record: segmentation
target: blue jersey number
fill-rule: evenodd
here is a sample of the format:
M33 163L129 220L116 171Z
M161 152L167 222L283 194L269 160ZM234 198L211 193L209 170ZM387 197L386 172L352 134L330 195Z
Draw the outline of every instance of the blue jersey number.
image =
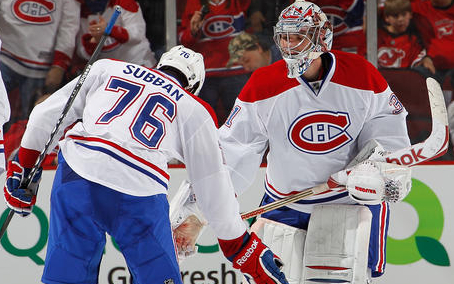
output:
M168 121L172 122L176 114L176 105L172 100L160 93L148 94L146 98L130 126L130 133L135 140L147 147L153 149L157 148L166 134L165 122L157 116L157 112L161 112L163 117ZM106 112L99 118L97 123L103 124L107 124L124 113L136 100L142 92L144 86L118 77L112 77L108 84L106 90L117 93L120 91L124 92L121 96L110 110Z

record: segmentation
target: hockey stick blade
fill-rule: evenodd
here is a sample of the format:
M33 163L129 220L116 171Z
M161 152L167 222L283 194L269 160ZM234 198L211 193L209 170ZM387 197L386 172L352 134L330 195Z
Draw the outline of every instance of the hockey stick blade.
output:
M413 166L439 157L445 154L448 148L449 140L449 130L447 114L443 93L440 86L437 81L432 78L427 78L426 82L428 93L432 122L432 129L428 138L424 141L396 151L385 156L387 162L400 164L408 166ZM270 203L250 211L241 214L242 219L248 219L267 212L277 209L286 205L342 186L330 179L328 182L302 191L293 195Z
M437 81L432 78L427 78L426 83L428 92L432 121L432 129L428 138L422 142L394 152L386 156L387 162L400 164L408 166L412 166L417 164L437 158L445 154L448 148L449 140L449 130L447 114L443 93L441 88Z
M33 178L40 167L50 147L54 140L55 136L74 101L86 78L94 62L97 60L107 38L110 34L115 23L121 12L121 6L115 6L114 12L110 19L102 36L93 53L84 68L72 92L65 105L59 118L50 135L50 136L43 149L40 153L36 162L29 174L21 183L20 188L24 188L27 189ZM0 239L2 238L14 214L14 210L10 210L0 230ZM37 191L30 194L37 194Z

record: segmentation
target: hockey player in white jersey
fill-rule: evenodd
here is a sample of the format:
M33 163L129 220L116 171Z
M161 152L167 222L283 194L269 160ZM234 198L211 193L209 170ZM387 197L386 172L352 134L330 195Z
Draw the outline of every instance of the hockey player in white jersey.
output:
M254 234L248 234L239 214L239 209L228 173L223 164L216 125L212 110L190 92L197 94L203 84L205 72L202 55L178 45L163 55L156 70L129 63L107 59L99 60L93 65L72 106L61 129L78 120L60 142L59 164L52 189L48 246L42 280L45 283L97 283L98 271L105 243L105 232L114 237L126 261L134 283L182 283L171 231L167 195L169 178L167 163L172 157L184 162L201 210L217 235L222 250L235 267L259 283L288 283L280 270L281 262ZM21 215L29 215L36 198L28 196L18 185L34 164L76 82L76 78L33 109L17 157L9 165L4 194L7 205Z
M377 69L359 55L336 51L330 51L333 35L331 24L317 5L306 1L296 1L282 11L275 27L274 38L284 59L255 71L239 95L229 117L220 130L221 143L234 187L238 195L248 188L254 179L264 154L268 148L266 174L264 182L265 190L262 206L340 176L331 175L346 168L350 161L367 145L375 140L386 151L394 151L410 145L406 127L406 111ZM408 167L399 168L400 176L388 176L380 170L390 164L380 161L382 156L376 155L354 167L348 177L344 177L342 182L348 189L329 191L261 215L262 219L253 228L265 227L263 241L283 259L285 264L284 271L290 283L367 283L369 276L378 277L384 273L385 263L385 249L389 215L388 201L398 201L405 197L411 187L411 176ZM394 184L395 198L389 198L390 189L384 185Z

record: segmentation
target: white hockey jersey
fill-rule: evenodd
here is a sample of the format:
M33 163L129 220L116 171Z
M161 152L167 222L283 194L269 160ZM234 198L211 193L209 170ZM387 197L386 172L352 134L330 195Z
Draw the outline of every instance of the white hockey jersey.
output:
M101 16L108 22L114 11L114 3L119 5L123 9L115 24L110 36L107 38L99 58L108 58L117 59L145 66L150 68L156 66L156 61L155 56L150 47L150 43L146 37L146 24L140 6L133 0L124 0L120 1L110 1ZM97 44L90 42L91 36L88 30L89 22L93 20L99 21L99 15L85 15L85 8L84 12L80 20L80 29L77 38L77 51L79 56L87 60L90 58Z
M245 225L238 214L239 208L228 173L222 161L218 140L218 133L212 116L199 99L183 90L173 79L157 71L129 63L113 60L104 59L96 62L89 73L63 123L60 132L75 121L80 120L65 135L59 146L66 161L75 172L86 179L130 195L139 196L148 196L158 194L167 194L169 177L167 162L173 157L185 163L189 178L192 184L202 211L220 239L233 239L245 233ZM32 112L20 146L30 149L42 150L64 106L76 83L76 78L36 107Z
M0 74L0 174L4 172L6 168L4 140L3 125L10 120L10 107L7 92L4 84L3 81L1 73ZM0 41L0 49L2 44L1 39Z
M328 55L332 57L332 64L324 80L320 82L320 88L318 92L309 84L300 78L294 79L287 78L286 63L282 60L254 72L240 94L227 121L220 129L221 144L236 192L239 194L248 188L254 179L265 152L269 147L264 191L274 199L280 199L305 189L326 182L331 174L345 168L349 162L369 140L375 139L391 152L410 145L406 127L406 111L381 75L371 64L361 57L354 54L334 51ZM328 192L287 206L293 209L310 213L313 204L324 202L351 202L346 192Z
M70 62L75 46L75 35L79 29L80 9L80 4L78 0L29 0L25 1L21 0L2 0L0 3L0 33L3 43L0 58L3 63L21 75L33 78L44 78L52 65L59 66L65 69L69 66Z

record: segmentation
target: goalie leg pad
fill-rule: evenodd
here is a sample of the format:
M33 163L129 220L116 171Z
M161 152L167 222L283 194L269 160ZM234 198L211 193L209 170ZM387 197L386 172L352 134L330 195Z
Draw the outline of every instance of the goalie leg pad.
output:
M290 284L299 284L301 281L303 262L303 253L306 234L305 230L296 228L282 223L263 218L258 218L256 222L251 226L251 231L257 233L265 244L282 260L284 264L283 271L289 283Z
M304 284L325 283L340 283L363 284L367 283L368 279L367 274L368 258L369 240L372 216L370 211L367 207L358 205L344 205L337 204L333 205L321 205L315 206L310 219L304 252L303 269Z

